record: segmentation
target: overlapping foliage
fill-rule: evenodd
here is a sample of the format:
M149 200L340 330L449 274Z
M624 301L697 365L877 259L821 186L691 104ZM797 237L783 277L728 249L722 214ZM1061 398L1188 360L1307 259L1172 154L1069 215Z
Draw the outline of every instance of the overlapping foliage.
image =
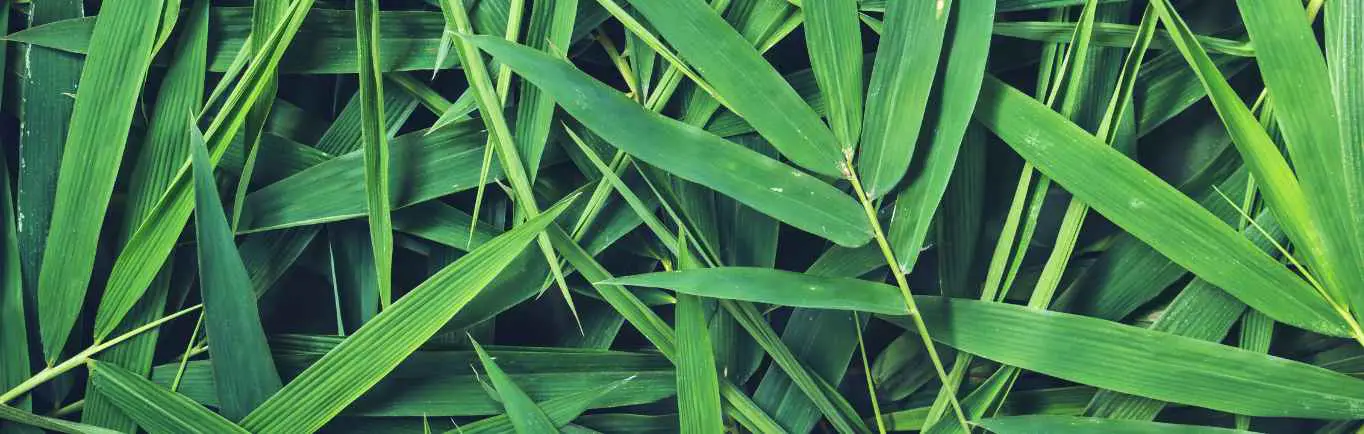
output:
M1346 0L532 0L3 0L0 153L0 432L184 432L794 432L1350 432L1364 416L1364 147L1364 4Z

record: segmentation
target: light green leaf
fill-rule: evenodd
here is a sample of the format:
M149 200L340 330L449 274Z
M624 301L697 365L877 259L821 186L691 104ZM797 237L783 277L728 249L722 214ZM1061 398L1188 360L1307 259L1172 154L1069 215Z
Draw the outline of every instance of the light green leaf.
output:
M857 171L870 198L879 198L893 189L904 176L914 152L936 73L951 5L951 0L932 1L897 1L889 3L886 13L886 26L877 52L867 93L867 106L858 159ZM973 49L966 56L983 58L984 54ZM974 100L968 96L961 95L963 103ZM968 75L964 80L970 86L971 79Z
M786 157L802 167L829 176L841 176L847 159L834 136L818 117L780 77L751 44L703 1L695 0L662 2L647 0L629 0L631 4L679 54L719 94L713 96L750 123ZM536 82L543 88L546 83ZM566 102L560 97L561 106Z
M678 372L677 379L680 426L684 432L718 432L724 430L721 416L716 363L701 300L695 296L679 295L676 313L678 348Z
M558 426L564 426L571 422L606 395L631 382L633 378L626 378L600 387L545 401L539 404L544 410L550 420ZM508 415L500 415L478 421L447 432L449 434L504 433L515 427Z
M359 97L363 151L365 167L365 189L371 242L381 305L385 307L392 303L393 232L390 211L392 203L390 196L390 154L385 123L382 75L378 61L381 51L380 44L377 0L356 0L356 28L360 73Z
M496 38L475 36L470 40L552 95L566 111L613 145L644 161L685 179L707 186L791 225L844 245L860 245L870 240L870 230L862 211L849 197L815 178L748 149L690 126L647 111L624 96L580 72L567 63Z
M153 46L161 13L161 1L114 0L104 4L100 12L100 19L93 28L89 55L82 73L58 176L50 226L61 229L49 232L39 276L37 298L39 323L46 360L54 363L64 346L84 302L87 287L90 281L100 232L112 192L141 87L150 66Z
M1025 21L997 22L992 30L995 35L1055 43L1065 43L1070 41L1077 25L1072 22ZM1131 46L1138 34L1139 29L1136 25L1102 22L1095 22L1092 43L1101 46L1126 48ZM1197 40L1208 52L1240 57L1255 57L1255 50L1249 42L1226 39L1202 35L1196 35ZM1152 49L1173 49L1168 32L1162 30L1156 33L1156 38L1152 44Z
M56 418L41 416L7 405L0 405L0 419L22 424L41 429L70 434L116 434L121 432L95 426L72 422Z
M97 341L107 337L141 296L167 259L193 208L193 200L188 167L182 166L162 197L146 219L131 236L113 265L95 321L95 336ZM311 8L314 0L293 0L289 14L272 34L255 62L245 71L205 133L211 163L216 165L241 127L256 98L268 87L270 73L278 63L288 43L296 34L304 17Z
M91 381L98 391L109 396L111 401L150 433L247 433L247 431L185 397L163 388L135 374L113 365L94 362L90 364Z
M1227 290L1249 305L1285 323L1332 335L1348 335L1347 328L1334 311L1306 282L1257 249L1216 217L1134 162L1030 97L992 77L986 77L975 118L987 126L1043 173L1063 186L1078 198L1125 230L1201 278Z
M934 215L941 203L965 140L982 142L986 139L980 134L967 135L967 128L978 95L988 56L990 41L989 33L994 17L993 2L986 0L956 0L955 20L942 62L943 74L937 77L937 89L924 122L930 126L931 133L920 169L908 174L908 187L896 196L887 236L902 269L912 269L918 258Z
M1306 258L1313 267L1311 271L1338 303L1346 301L1357 306L1364 302L1364 296L1354 289L1364 286L1364 276L1357 267L1364 244L1357 227L1364 219L1359 213L1364 207L1364 146L1357 142L1342 141L1331 77L1311 23L1306 20L1302 3L1291 0L1237 1L1246 29L1256 47L1256 61L1274 105L1273 114L1299 180L1318 233L1289 235L1306 235L1320 238L1320 246L1307 244ZM1305 243L1301 238L1292 237L1297 244ZM1355 312L1356 317L1364 317L1364 312Z
M518 433L529 434L552 434L558 432L555 427L563 424L555 424L526 393L498 366L496 361L474 340L470 338L469 342L474 345L474 350L478 355L479 362L483 364L483 370L488 373L488 378L497 390L497 397L507 411L507 416Z
M863 55L861 36L861 25L858 19L856 0L830 0L810 2L803 10L805 14L805 40L815 77L827 102L826 116L841 149L854 149L861 133L864 82L862 69Z

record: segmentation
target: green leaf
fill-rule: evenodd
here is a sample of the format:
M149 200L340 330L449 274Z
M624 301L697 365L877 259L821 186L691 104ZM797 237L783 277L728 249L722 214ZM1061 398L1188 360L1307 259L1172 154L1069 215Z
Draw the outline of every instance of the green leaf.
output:
M10 389L20 384L32 374L30 365L28 325L25 306L25 297L20 250L20 237L15 226L17 218L11 185L8 157L0 156L0 226L0 252L4 252L0 264L0 389ZM30 406L26 399L16 404L23 408L0 407L0 412L7 413L11 410L17 414L26 414L23 410ZM8 26L9 14L0 16L0 26ZM12 1L0 1L0 8L7 10ZM8 62L7 56L0 52L0 66ZM5 49L7 44L0 43L0 49Z
M726 141L696 128L647 111L624 96L578 71L569 64L492 37L474 36L470 40L552 95L567 112L610 143L638 158L680 177L707 186L791 225L845 245L860 245L870 240L870 230L862 211L849 197L817 179L734 143Z
M897 292L884 292L883 288L892 288L880 283L840 277L830 277L753 267L724 267L720 268L642 274L621 277L597 283L673 289L680 292L710 297L800 307L862 311L887 315L904 315L907 311L902 297Z
M888 238L902 269L913 269L925 240L934 214L939 207L965 141L985 141L982 134L967 135L967 127L978 95L986 64L990 41L989 33L994 17L993 2L981 0L957 0L955 21L949 36L942 66L943 74L937 76L937 90L924 120L932 134L927 142L922 164L907 175L909 182L905 190L896 196L888 233ZM895 139L895 145L901 145L909 140Z
M58 228L48 234L38 282L38 316L46 361L54 362L61 352L83 306L87 287L90 281L100 232L114 185L142 83L150 66L153 45L161 12L161 1L114 0L104 4L92 33L90 52L82 73L58 176L50 226Z
M559 427L563 427L583 413L606 395L631 382L632 378L627 378L592 389L545 401L539 404L552 423ZM469 424L447 432L453 434L503 433L515 427L514 420L508 415L498 415Z
M1317 271L1328 272L1331 267L1319 267L1317 261L1324 259L1325 247L1305 191L1277 146L1213 63L1195 39L1191 31L1166 0L1158 0L1151 3L1165 27L1171 31L1172 40L1205 87L1210 99L1245 163L1254 177L1268 206L1273 211L1289 237L1305 256L1305 263ZM1208 279L1219 286L1230 289L1235 288L1212 279ZM1333 290L1328 281L1327 291ZM1247 303L1259 309L1255 303Z
M127 205L124 209L120 240L126 239L155 207L157 201L174 178L177 170L189 157L191 146L191 130L196 128L190 114L201 112L205 77L205 49L208 37L208 1L195 1L180 24L183 28L173 48L176 60L169 67L158 91L146 136L136 156L129 182ZM155 329L139 335L99 355L98 360L144 375L150 371L161 330ZM147 323L159 318L165 308L171 284L170 268L167 264L150 284L145 296L135 304L124 322L125 326ZM136 430L136 423L107 401L106 397L87 385L86 403L80 417L83 422L123 431Z
M701 300L691 295L679 295L676 311L678 371L677 380L680 427L684 432L718 432L724 430L721 417L716 364Z
M249 276L239 255L217 191L203 138L195 129L193 133L191 154L195 186L195 222L200 284L204 306L204 328L211 340L209 351L220 363L215 364L214 374L224 416L238 421L281 388L281 381L270 356Z
M672 329L643 302L622 286L602 283L593 283L601 297L615 309L666 357L675 361L677 356L675 336ZM743 426L755 432L784 432L783 428L774 421L733 384L722 379L720 386L720 393L726 404L725 411ZM565 259L579 269L580 274L589 281L600 282L609 280L614 277L561 230L552 227L549 234L557 250L564 255Z
M541 215L490 241L429 278L357 331L316 363L311 366L243 420L242 425L255 432L308 432L319 428L391 371L423 342L434 334L523 250L529 242L557 217L573 201L570 197Z
M1340 132L1339 146L1349 147L1344 152L1358 152L1348 144L1364 143L1364 79L1357 72L1364 68L1364 55L1358 48L1364 45L1364 6L1356 2L1327 2L1324 22L1326 49L1331 85ZM1358 230L1364 213L1359 212L1364 205L1358 197L1351 197L1352 203L1341 204L1338 197L1330 204L1354 215L1355 221L1351 226ZM1353 180L1343 181L1357 189L1361 186L1359 160L1340 162L1351 166L1355 176ZM1355 255L1364 255L1364 245L1356 245ZM1364 305L1358 298L1351 302L1356 306ZM1328 142L1322 146L1331 146ZM1359 316L1358 308L1355 316Z
M555 106L552 98L528 81L521 81L517 90L517 102L515 106L515 131L513 136L518 153L522 157L525 168L532 182L536 176L538 167L548 141ZM560 0L552 2L534 2L531 10L530 21L524 40L527 46L566 59L574 31L574 16L579 7L579 0ZM590 1L586 5L595 5Z
M71 434L115 434L120 432L95 426L77 423L55 418L41 416L7 405L0 405L0 418L9 421L47 430Z
M1320 251L1316 245L1306 244L1307 259L1314 266L1312 272L1338 301L1364 306L1364 297L1352 289L1364 285L1364 277L1357 268L1364 245L1357 227L1364 219L1358 212L1364 208L1364 149L1358 142L1343 142L1333 93L1331 76L1311 24L1306 19L1302 3L1288 0L1269 0L1256 2L1238 1L1238 8L1256 50L1256 61L1274 105L1273 113L1299 180L1318 233L1289 235L1310 235L1320 239ZM1364 312L1356 312L1356 317L1364 317ZM1293 237L1298 244L1305 243L1299 238Z
M909 167L934 81L951 5L951 0L930 1L890 2L885 14L886 24L877 52L867 93L866 123L863 128L857 171L870 198L878 198L890 192L902 178ZM972 48L968 56L984 58L983 54ZM969 88L972 80L968 74L963 80ZM961 101L965 103L974 100L963 94Z
M37 291L40 268L51 220L53 203L62 153L69 126L69 119L75 100L69 96L75 94L82 71L83 57L40 46L20 46L25 60L10 63L16 67L22 66L18 90L24 97L19 99L17 110L19 125L18 157L26 170L17 171L16 212L25 216L16 222L18 234L25 295L31 298ZM84 4L83 0L53 0L30 10L28 23L30 27L83 16Z
M471 339L470 342L475 350L482 365L493 385L511 423L518 433L532 434L557 433L556 426L562 424L555 424L546 414L497 364L493 357L489 355L477 342Z
M359 70L354 11L347 9L319 9L309 14L301 31L306 34L286 55L278 66L281 74L356 74ZM380 28L380 69L385 72L429 70L439 57L444 21L439 12L410 10L380 11L377 17ZM208 49L209 70L215 72L230 71L234 61L250 41L253 7L213 7L211 11L211 31L215 36ZM57 20L38 21L36 26L8 35L6 39L73 54L88 54L94 17L69 19L72 15L59 15ZM505 9L509 0L492 0L478 3L473 12L475 28L484 31L500 32L507 19ZM608 16L599 8L579 8L573 40L580 40ZM453 57L438 63L442 69L458 66Z
M503 65L499 74L500 84L495 88L485 61L477 48L464 37L455 43L464 65L465 77L476 100L489 136L489 147L494 151L510 185L516 208L516 218L532 218L541 212L532 189L531 177L519 151L504 112L506 88L510 69ZM580 321L557 256L547 236L540 234L536 240L575 322ZM442 8L458 32L465 33L473 32L469 17L462 7L463 0L445 0L448 4ZM488 154L480 170L480 180L486 178L485 174L489 171ZM474 214L478 214L479 204L475 203ZM510 39L514 39L514 33L508 33Z
M985 80L976 117L1043 173L1063 186L1078 198L1125 230L1201 278L1227 290L1249 305L1280 321L1318 332L1341 336L1349 334L1346 327L1333 310L1307 283L1257 249L1230 227L1139 165L1031 98L990 76Z
M1009 365L1100 388L1251 416L1326 418L1356 418L1364 401L1364 381L1306 364L1213 343L1082 316L1038 310L1015 305L928 296L915 297L935 341ZM885 318L912 331L913 327L895 286L853 279L820 277L775 270L730 267L637 275L610 280L604 283L664 287L693 295L803 307L854 310L891 315Z
M998 434L1028 433L1037 433L1041 432L1062 434L1081 433L1144 434L1251 434L1247 431L1215 427L1187 425L1139 421L1061 416L1030 415L990 418L979 421L980 425Z
M384 308L392 303L393 232L390 211L391 206L390 191L390 152L386 137L387 129L384 123L385 113L381 70L378 61L381 50L379 42L378 2L374 0L355 0L358 62L360 66L359 96L363 150L365 166L365 188L370 234L380 301Z
M1044 42L1065 43L1070 41L1077 25L1073 22L1019 21L995 23L993 33L997 35ZM1134 25L1103 22L1095 22L1092 43L1101 46L1125 48L1131 46L1138 34L1138 27ZM1226 39L1203 35L1195 35L1196 39L1208 52L1240 57L1252 57L1256 55L1253 47L1249 42ZM1173 49L1168 32L1162 30L1156 33L1156 38L1152 44L1152 49Z
M803 10L805 14L805 39L813 72L827 101L826 116L841 149L853 149L856 145L862 128L863 81L861 27L858 17L856 0L811 1Z
M935 339L950 346L1006 364L1076 382L1150 398L1254 416L1341 419L1357 418L1364 398L1364 382L1311 365L1185 337L1074 315L1039 311L1015 305L953 299L934 299L919 303ZM908 327L906 320L896 317L894 321Z
M644 0L629 0L631 4L702 78L718 93L715 98L748 121L786 157L802 167L829 176L841 176L847 159L834 136L818 117L779 76L774 68L762 58L755 48L702 0L663 2ZM546 83L536 82L543 88ZM560 97L561 106L566 102Z
M107 337L141 296L167 259L193 208L193 200L188 168L182 166L162 197L143 223L134 231L113 265L95 321L95 335L97 340ZM311 8L313 0L293 0L289 14L270 36L254 63L243 73L242 77L205 132L211 164L216 165L241 127L256 98L268 87L270 74L274 69L288 44L296 34L303 18Z
M553 411L546 403L595 389L601 385L632 378L614 391L590 402L574 402L596 409L647 404L675 395L674 368L668 360L657 354L553 348L498 347L489 351L512 379L554 419ZM391 373L348 407L341 415L390 418L423 416L442 417L497 415L504 412L503 405L486 392L487 376L468 368L479 363L475 352L468 350L419 350L408 357ZM275 337L276 363L286 375L297 374L310 366L344 338L337 336L281 335ZM179 391L197 402L212 407L218 405L212 374L212 360L194 360L186 366ZM157 384L168 385L174 379L179 363L157 366L152 377ZM535 279L543 281L543 270Z
M169 433L211 432L216 433L247 433L248 431L184 397L161 387L135 374L113 365L91 362L90 367L92 384L101 392L109 396L112 402L152 434Z

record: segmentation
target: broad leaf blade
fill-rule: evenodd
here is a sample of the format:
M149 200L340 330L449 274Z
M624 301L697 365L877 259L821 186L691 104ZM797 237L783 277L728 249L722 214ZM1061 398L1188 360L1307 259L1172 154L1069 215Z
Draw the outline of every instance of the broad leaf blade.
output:
M679 295L676 311L678 350L678 374L677 379L680 426L684 432L712 432L723 431L723 421L721 417L716 364L701 300L695 296Z
M867 95L867 108L857 169L870 197L877 198L889 192L903 177L913 155L936 73L951 4L950 0L935 1L895 1L890 3L886 13L886 26L877 52ZM966 103L974 99L963 95L960 102ZM972 81L969 75L963 81Z
M161 15L161 1L116 0L105 3L92 33L91 47L82 74L58 177L50 226L61 229L49 232L38 282L38 316L46 359L51 363L59 355L84 303L86 290L91 278L100 231L112 192L141 87L151 63L152 49Z
M204 432L227 433L247 433L247 431L183 396L165 389L137 375L115 366L96 362L91 365L91 381L96 388L110 397L111 401L144 428L153 434L168 433Z
M990 43L989 33L995 15L993 2L986 0L956 0L955 20L948 39L941 68L943 73L937 77L938 88L924 123L930 126L931 133L919 171L909 174L909 183L905 190L896 196L894 208L888 231L888 238L902 269L912 269L924 244L934 214L942 201L956 164L958 155L965 141L984 142L983 134L967 135L967 127L974 109L985 69ZM909 137L903 137L898 142L908 141Z
M793 226L845 245L859 245L869 240L870 232L865 216L851 199L827 184L767 157L693 127L647 111L622 95L580 72L569 64L497 38L476 36L470 40L552 95L566 111L613 145L644 161L678 176L714 189Z
M1319 233L1313 234L1321 239L1322 252L1308 251L1309 260L1315 259L1313 273L1340 303L1347 299L1357 306L1364 298L1354 289L1364 285L1364 278L1357 266L1364 241L1359 238L1358 225L1364 218L1358 214L1364 205L1364 148L1361 143L1343 141L1329 71L1314 32L1301 3L1291 0L1266 0L1262 1L1237 1L1238 8L1256 51L1256 61L1274 105L1273 115L1291 159Z
M857 5L855 0L812 1L805 6L805 40L814 74L827 103L826 116L841 149L853 149L860 135L862 119L863 87L861 25L858 19Z
M802 167L828 176L840 176L846 161L834 136L810 107L804 104L793 90L743 37L702 0L692 0L663 2L648 0L629 0L630 4L653 25L667 42L678 50L679 55L700 74L717 93L721 102L746 119L785 156Z
M203 138L195 129L193 133L191 154L195 187L195 223L201 292L204 305L204 325L210 340L209 351L216 360L214 374L224 415L232 420L239 420L280 389L281 382L270 355L250 279L240 257L217 191Z
M365 168L365 187L370 237L381 305L386 306L392 303L393 233L391 217L390 180L390 159L385 116L382 76L378 61L380 46L377 0L356 0L356 30L360 69L359 101L361 113L361 126Z

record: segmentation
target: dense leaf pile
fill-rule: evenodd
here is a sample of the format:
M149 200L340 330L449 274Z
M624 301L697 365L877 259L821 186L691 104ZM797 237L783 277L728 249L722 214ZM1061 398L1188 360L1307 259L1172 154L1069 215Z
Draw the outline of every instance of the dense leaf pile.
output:
M1364 3L1349 0L357 0L1 0L0 124L0 431L207 433L395 432L540 433L886 432L1111 433L1351 432L1364 415L1364 137Z

